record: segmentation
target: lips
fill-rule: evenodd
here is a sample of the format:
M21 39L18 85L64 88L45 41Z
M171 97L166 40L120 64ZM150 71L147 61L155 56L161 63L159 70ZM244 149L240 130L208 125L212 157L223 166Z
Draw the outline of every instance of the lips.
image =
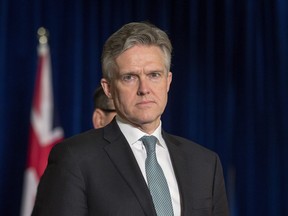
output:
M151 100L147 100L139 102L135 105L140 106L148 106L154 104L155 102Z

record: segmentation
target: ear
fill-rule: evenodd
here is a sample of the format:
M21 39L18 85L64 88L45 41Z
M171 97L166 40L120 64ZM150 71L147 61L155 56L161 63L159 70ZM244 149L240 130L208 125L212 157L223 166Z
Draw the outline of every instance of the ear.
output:
M108 98L112 98L111 90L111 86L109 82L106 78L102 78L101 81L101 85L104 91Z
M172 80L172 72L168 72L167 79L167 92L169 92L170 87Z
M93 113L92 120L94 128L99 128L103 127L103 115L105 115L102 110L101 110L97 108L96 108Z

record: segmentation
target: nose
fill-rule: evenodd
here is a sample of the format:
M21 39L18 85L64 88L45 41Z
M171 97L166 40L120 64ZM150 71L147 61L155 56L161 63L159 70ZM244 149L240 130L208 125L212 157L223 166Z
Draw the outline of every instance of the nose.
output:
M139 80L139 84L137 94L139 96L143 96L150 93L149 87L148 80L144 79L146 78L140 77Z

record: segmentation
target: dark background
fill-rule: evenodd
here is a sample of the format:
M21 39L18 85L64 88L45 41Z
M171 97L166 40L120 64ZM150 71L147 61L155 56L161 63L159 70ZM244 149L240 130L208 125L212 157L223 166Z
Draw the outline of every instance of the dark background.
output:
M168 32L174 46L172 64L173 80L169 97L169 102L162 120L166 131L191 139L217 152L222 160L232 216L280 216L288 215L288 86L288 4L286 0L173 0L118 0L0 0L0 215L19 215L21 201L24 169L26 164L29 124L37 61L37 29L42 25L50 31L49 43L51 52L55 100L66 138L80 132L92 128L92 95L101 78L100 59L103 44L107 37L125 23L133 21L149 21Z

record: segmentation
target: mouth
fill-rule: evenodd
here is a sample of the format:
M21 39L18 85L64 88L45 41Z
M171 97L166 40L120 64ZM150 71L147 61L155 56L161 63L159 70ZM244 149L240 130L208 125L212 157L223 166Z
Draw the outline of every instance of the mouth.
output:
M146 100L147 101L142 101L137 103L136 106L141 107L149 107L154 104L156 103L154 101Z

